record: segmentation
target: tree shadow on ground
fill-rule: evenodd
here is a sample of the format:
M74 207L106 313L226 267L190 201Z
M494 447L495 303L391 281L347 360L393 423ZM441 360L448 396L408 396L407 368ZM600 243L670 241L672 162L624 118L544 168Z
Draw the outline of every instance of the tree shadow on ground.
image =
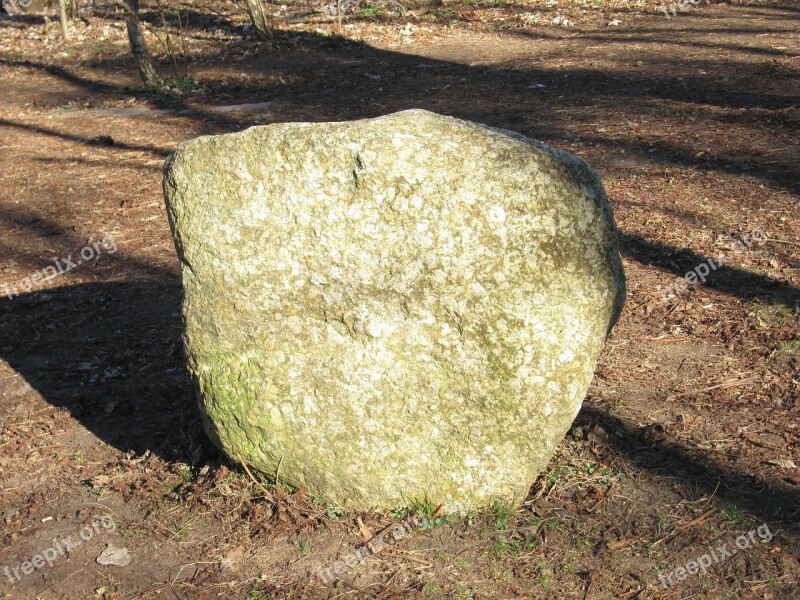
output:
M597 424L601 425L608 434L608 444L635 467L647 470L664 478L678 480L696 488L710 496L717 495L721 501L732 503L767 521L778 519L795 520L800 512L800 491L797 486L775 481L766 481L713 457L708 453L679 441L654 426L639 426L632 422L585 403L575 423L592 427Z
M785 90L793 90L793 71L775 62L737 62L735 79L726 75L731 60L712 53L672 55L667 71L660 53L640 48L638 38L605 38L614 49L631 52L630 63L641 55L641 67L632 67L627 63L614 70L598 66L557 66L561 60L569 60L573 46L553 51L547 61L532 66L514 61L500 66L480 66L372 48L364 43L306 33L276 32L284 37L286 46L277 50L271 46L256 51L256 55L235 63L235 71L247 76L246 80L217 81L214 64L234 68L217 50L194 55L197 76L205 79L206 93L180 94L167 91L158 94L107 82L122 70L133 72L129 56L84 62L84 68L103 76L106 82L58 65L0 59L0 64L40 69L82 90L87 97L116 99L134 96L159 108L182 111L206 133L238 130L255 123L214 113L203 107L209 98L225 94L233 104L270 100L300 108L313 121L365 118L408 108L422 108L517 131L546 142L571 141L596 149L597 156L621 151L649 166L669 166L757 178L770 185L792 193L800 189L796 158L790 151L765 156L756 145L748 155L722 137L712 139L717 146L710 152L706 141L690 136L627 134L623 131L600 133L598 123L671 122L679 129L702 119L720 130L733 128L755 139L772 140L777 123L791 136L800 132L800 123L794 114L800 95L781 92L775 83L786 81ZM648 43L680 48L682 43L673 39L668 29L651 34ZM762 81L769 77L770 89L744 83ZM724 51L724 44L709 42L709 49ZM736 49L754 55L757 49L744 46ZM527 34L516 32L503 35L510 40ZM6 118L5 126L19 123Z
M704 256L685 248L681 249L647 240L639 236L620 233L621 251L626 257L641 263L655 266L682 278L690 271L709 260L716 261L713 269L709 266L710 273L706 282L700 284L717 290L727 295L748 300L759 300L772 305L780 304L792 310L800 308L800 290L784 282L775 280L765 275L752 273L727 265L719 266L716 259L720 256L729 261L733 252L721 252L712 256Z

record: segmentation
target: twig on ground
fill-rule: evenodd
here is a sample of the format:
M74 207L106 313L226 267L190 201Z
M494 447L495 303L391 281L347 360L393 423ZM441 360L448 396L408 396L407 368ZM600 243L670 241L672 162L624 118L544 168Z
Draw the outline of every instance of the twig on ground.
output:
M374 535L369 528L366 527L360 517L357 517L356 521L360 531L365 540L371 540Z
M770 238L770 239L765 240L765 243L771 243L769 242L778 243L782 243L796 246L800 246L800 243L795 242L787 240L777 239Z
M384 551L389 555L408 560L422 565L429 566L433 566L433 563L414 557L407 552L399 549L388 548Z
M240 463L249 477L264 494L265 498L271 502L275 502L273 495L256 479L247 466L241 456L242 455L237 454L237 459L238 457Z
M756 380L756 376L752 376L747 378L725 382L711 386L698 390L689 391L674 395L668 395L668 399L680 398L685 396L694 395L717 389L733 387L754 382Z
M663 542L665 544L669 543L679 535L690 528L710 520L713 515L717 513L717 508L714 507L705 512L698 517L678 527L674 533L656 540L650 547L654 547Z

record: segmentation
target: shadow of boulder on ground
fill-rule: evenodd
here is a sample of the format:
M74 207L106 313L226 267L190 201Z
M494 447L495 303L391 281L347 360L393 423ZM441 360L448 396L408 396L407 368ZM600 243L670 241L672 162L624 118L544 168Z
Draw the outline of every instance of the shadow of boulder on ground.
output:
M142 453L148 450L167 460L182 459L197 463L210 444L204 436L191 381L185 368L180 310L181 290L177 280L166 283L146 282L85 284L26 294L10 299L5 296L0 299L0 351L4 359L50 404L65 409L95 435L119 450Z

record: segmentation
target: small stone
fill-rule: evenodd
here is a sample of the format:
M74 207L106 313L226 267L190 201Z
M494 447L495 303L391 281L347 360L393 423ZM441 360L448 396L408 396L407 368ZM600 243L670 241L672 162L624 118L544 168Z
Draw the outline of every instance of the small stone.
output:
M100 554L95 561L100 565L107 566L111 565L123 567L128 565L132 560L128 549L124 547L116 547L113 543L109 543Z

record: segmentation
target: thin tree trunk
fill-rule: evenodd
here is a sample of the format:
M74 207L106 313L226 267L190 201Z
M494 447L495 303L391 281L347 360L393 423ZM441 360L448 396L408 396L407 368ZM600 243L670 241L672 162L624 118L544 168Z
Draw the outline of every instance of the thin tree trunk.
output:
M67 8L67 0L59 0L59 18L62 37L65 41L70 39L69 29L68 27Z
M261 0L246 0L248 12L252 23L256 31L256 35L261 39L271 39L273 36L272 31L267 21L262 2Z
M141 26L139 16L139 0L123 0L123 4L125 9L125 19L129 42L133 57L140 75L145 85L154 87L160 85L161 79L154 65L146 45Z

